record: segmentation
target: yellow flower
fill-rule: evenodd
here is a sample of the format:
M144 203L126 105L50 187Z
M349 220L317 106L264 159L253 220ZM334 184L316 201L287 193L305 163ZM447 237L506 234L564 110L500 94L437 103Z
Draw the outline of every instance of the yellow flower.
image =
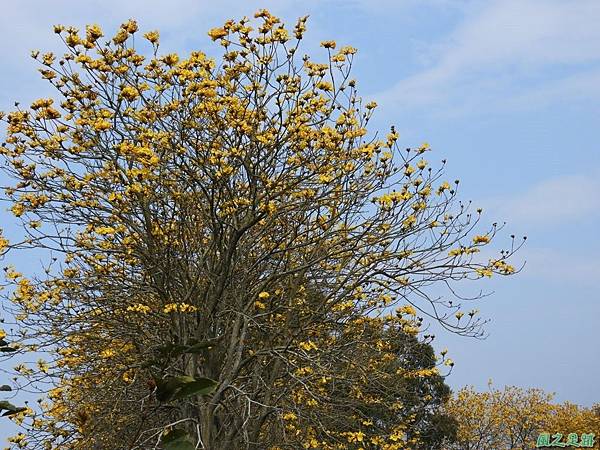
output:
M450 184L446 181L444 181L439 187L437 191L438 195L440 195L443 191L451 189L450 188Z
M130 18L127 22L121 25L121 28L125 29L128 33L132 34L136 32L138 29L138 25L136 21Z
M39 71L44 79L52 80L53 79L56 77L56 73L55 72L50 70L46 70L40 69Z
M180 303L179 306L179 311L182 312L194 312L198 309L194 306L186 303Z
M97 131L104 131L111 128L111 123L103 119L98 119L100 120L95 121L93 125L93 128Z
M63 273L66 278L73 278L78 275L79 271L77 268L68 268L64 269Z
M121 91L120 96L125 99L129 101L133 101L134 100L138 97L138 93L136 89L130 86L125 86Z
M333 87L334 86L330 83L325 81L321 81L316 84L316 87L319 89L327 92L332 91Z
M14 367L14 370L21 374L21 375L25 375L25 376L34 374L33 373L33 370L27 367L23 364L19 364Z
M268 292L264 291L260 293L259 292L258 297L261 299L266 299L270 297L270 294Z
M11 210L15 216L16 217L21 217L25 210L24 204L23 206L21 203L17 203L12 206Z
M305 376L313 373L314 372L312 368L310 367L302 367L295 370L294 373L297 376Z
M20 448L24 442L26 437L23 433L19 432L17 435L10 437L7 440L10 442L17 444L18 444Z
M108 200L111 202L121 201L123 198L123 196L121 194L113 192L111 192L108 196Z
M100 354L101 357L105 358L109 358L115 355L116 354L114 350L112 349L104 349Z
M348 432L347 434L347 438L349 442L362 442L364 438L365 434L361 431L359 432Z
M401 314L405 314L409 315L416 316L417 312L413 306L409 305L405 305L401 307L396 309L397 313Z
M0 339L4 339L7 335L5 331L2 329L0 329Z
M307 342L301 342L297 345L301 348L306 351L317 350L318 348L316 344L314 342L310 341L305 341Z
M149 306L140 303L127 307L127 311L138 312L145 314L149 313L152 310Z
M410 281L408 277L396 277L395 280L399 282L402 286L406 286L408 285Z
M336 45L336 42L332 40L328 40L330 41L322 41L320 44L320 46L325 48L328 49L335 49Z
M166 304L163 308L163 313L180 312L184 313L189 312L194 312L198 310L195 306L185 303L168 303L170 304Z
M9 241L5 238L0 235L0 252L4 250L4 249L8 247L9 243Z
M490 265L494 268L500 271L505 274L510 274L515 272L515 270L514 266L507 264L505 261L501 260L490 260Z
M104 35L101 29L98 25L94 24L95 25L87 25L86 28L86 40L90 42L94 42Z
M282 43L285 43L288 39L289 41L289 36L287 30L285 30L285 28L280 27L273 31L273 38L278 41Z
M474 245L475 244L484 244L490 242L490 238L488 236L484 235L478 235L473 238Z
M271 13L266 9L261 9L255 13L254 16L256 18L266 18L264 19L270 18L272 17Z
M384 151L381 158L381 161L384 162L389 160L392 159L393 156L391 152L387 151Z
M81 40L77 33L69 33L65 41L68 46L71 47L75 47L82 42L81 41Z
M22 273L16 271L11 267L10 267L7 272L6 275L7 279L14 281L15 280L21 277L22 277Z
M50 367L44 360L40 359L38 359L37 364L38 367L40 371L41 371L44 373L48 373Z
M331 175L327 174L322 174L320 175L319 176L319 181L320 183L325 184L331 182L333 178Z
M402 221L404 229L405 228L409 228L415 225L416 223L416 217L412 214Z
M107 235L114 234L116 231L114 227L110 227L102 226L101 227L97 227L93 230L97 233L101 235Z
M215 41L220 38L224 37L228 35L228 33L225 29L218 27L220 28L215 28L211 29L208 33L208 36L214 41Z
M345 46L340 49L339 53L345 55L352 55L356 53L357 51L357 49L353 47L349 46Z
M179 56L175 53L173 53L171 54L165 55L163 58L164 63L171 67L177 64L179 60Z
M53 53L51 52L47 52L49 53L46 53L42 56L42 60L45 65L51 65L54 63L55 57Z
M37 110L41 108L45 108L49 107L54 103L54 99L46 99L42 98L44 99L39 99L33 102L32 103L30 107L34 110Z
M128 36L128 33L126 29L122 28L121 28L113 38L113 42L118 45L123 43L127 40Z
M147 40L153 44L157 43L159 40L159 38L160 36L158 31L152 31L145 33L144 36Z
M135 374L133 370L129 370L125 372L124 372L122 376L123 381L124 381L127 383L133 382Z

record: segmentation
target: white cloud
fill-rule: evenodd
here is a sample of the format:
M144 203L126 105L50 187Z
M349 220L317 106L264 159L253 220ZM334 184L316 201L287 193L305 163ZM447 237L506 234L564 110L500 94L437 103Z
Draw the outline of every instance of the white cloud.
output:
M590 254L577 254L546 248L530 248L524 247L519 254L519 258L526 261L525 267L519 276L543 279L558 283L580 283L596 285L599 278L600 280L600 261L594 256Z
M444 41L431 43L429 60L434 59L433 63L422 71L399 81L393 88L375 97L395 100L405 106L419 107L435 105L458 106L463 110L472 107L514 107L520 104L515 99L523 99L520 105L530 104L536 97L527 97L530 90L537 91L537 101L548 101L548 95L564 95L600 81L598 68L588 66L600 64L600 2L593 0L581 0L574 2L559 0L496 0L471 4L462 22ZM566 68L571 69L566 76L559 73ZM592 93L599 94L596 87Z
M453 38L454 44L444 56L442 64L447 70L470 69L486 69L507 64L528 67L549 64L586 62L600 58L600 28L596 26L600 17L600 2L593 0L580 0L576 2L566 2L562 0L505 0L486 3L490 6L468 21L457 30Z
M567 104L576 100L591 100L600 98L600 68L597 68L570 75L558 80L549 81L542 84L526 90L522 90L511 97L505 98L499 108L507 110L525 110L533 108L538 108L557 103Z
M588 217L598 216L600 212L600 178L596 176L581 174L567 175L543 181L534 185L523 193L510 197L499 197L487 200L485 204L490 206L494 213L498 212L501 216L510 218L512 224L527 225L539 225L546 224L555 225L572 222Z

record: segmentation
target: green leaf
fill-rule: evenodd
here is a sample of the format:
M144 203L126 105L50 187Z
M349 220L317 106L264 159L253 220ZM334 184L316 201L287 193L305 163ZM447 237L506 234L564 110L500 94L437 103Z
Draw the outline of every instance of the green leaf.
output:
M178 376L172 378L178 382L180 386L195 381L195 380L193 377L189 376Z
M18 350L18 349L6 346L2 347L0 347L0 351L3 352L14 352Z
M156 396L159 401L164 402L168 401L173 398L174 395L181 385L181 382L173 378L166 378L168 379L160 380L157 384Z
M0 387L0 391L12 391L12 390L11 386L7 385L1 385Z
M186 431L182 429L173 429L167 433L162 435L162 443L164 444L168 444L177 440L179 440L184 439L188 437Z
M180 376L176 377L169 377L159 381L157 384L157 389L156 396L159 401L164 402L171 400L177 391L179 389L184 385L191 382L195 381L193 377L187 376Z
M161 440L164 448L164 450L195 450L195 446L193 444L191 439L184 430L180 429L174 429L168 433L163 435Z
M6 416L10 416L21 412L27 410L27 408L25 407L21 407L14 410L4 412L1 416L5 417Z
M188 347L187 348L184 352L187 353L198 353L205 349L209 349L210 348L214 345L214 341L203 341L194 344Z
M156 367L160 366L160 361L156 360L149 360L140 366L140 368L149 368L153 366L157 366Z
M168 343L170 344L168 344L160 348L159 351L162 355L166 356L173 355L171 356L176 356L180 354L184 351L186 347L185 345Z
M217 381L207 378L199 378L182 386L174 396L173 399L180 399L188 397L194 395L205 395L210 393L214 391L218 385Z
M210 348L216 344L217 342L221 340L222 336L204 341L189 340L186 345L182 344L169 343L157 349L160 354L165 357L175 357L180 355L184 353L197 353L202 350Z
M7 401L0 401L0 411L3 410L8 410L1 415L3 416L7 416L21 412L26 410L28 408L22 407L18 407L14 405Z
M0 401L0 410L5 409L9 410L13 410L17 408L17 407L11 404L10 402L6 401Z
M176 377L169 377L158 382L156 395L158 400L162 402L166 402L175 399L179 399L194 395L205 395L213 392L218 384L216 381L208 378L200 378L196 379L190 376L180 376Z

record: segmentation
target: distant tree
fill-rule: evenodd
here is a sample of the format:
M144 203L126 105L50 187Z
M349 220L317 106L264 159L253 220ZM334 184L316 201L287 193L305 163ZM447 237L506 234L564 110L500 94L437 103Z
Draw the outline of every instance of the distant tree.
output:
M434 367L431 349L417 333L425 314L458 334L480 335L482 322L473 311L463 313L460 297L453 298L455 281L515 273L508 260L520 243L492 258L477 260L477 253L494 239L499 227L478 231L479 213L457 200L457 185L444 182L442 169L433 170L423 157L429 146L400 150L394 128L383 140L365 130L376 104L362 104L349 73L356 49L323 41L328 60L323 64L297 55L306 17L291 31L263 9L255 32L245 18L208 32L225 49L219 64L198 50L183 58L174 53L159 55L159 32L145 33L152 54L141 55L136 21L128 20L106 44L98 25L87 26L83 36L74 27L55 26L68 50L63 57L33 51L42 75L56 89L59 99L44 98L4 115L8 137L1 148L5 173L16 181L4 191L27 235L22 242L3 242L1 252L34 248L51 251L43 276L28 277L7 266L6 308L17 320L14 336L21 350L46 352L51 358L17 366L22 386L37 387L46 394L36 411L23 419L28 432L15 444L21 448L74 449L145 449L384 448L389 450L438 441L448 422L438 410L447 392ZM449 287L447 297L432 295L431 286Z
M383 436L389 436L392 442L405 442L413 449L439 449L444 440L453 440L456 430L454 420L441 409L450 396L450 390L439 373L435 356L430 344L418 339L418 329L414 320L415 311L405 306L395 315L380 317L357 317L350 328L347 324L336 327L337 331L327 334L337 336L338 347L329 346L330 339L324 340L317 338L310 342L321 350L321 364L298 368L296 374L304 389L282 393L285 407L281 430L277 433L270 427L268 434L274 444L281 448L300 448L305 441L317 449L340 431L341 439L337 439L340 448L347 448L349 441L363 447L391 445ZM306 402L306 391L311 393ZM320 427L314 427L315 420ZM284 399L293 399L291 403Z
M457 442L444 446L449 450L497 450L530 449L536 448L538 438L542 432L552 436L559 432L562 436L561 442L567 442L568 434L578 434L578 443L583 435L593 433L597 435L600 428L600 417L594 412L596 407L586 408L567 402L558 405L552 402L554 395L546 393L540 389L524 389L512 386L508 386L501 390L490 387L490 391L478 393L471 387L461 389L450 401L447 406L447 413L453 417L458 425Z

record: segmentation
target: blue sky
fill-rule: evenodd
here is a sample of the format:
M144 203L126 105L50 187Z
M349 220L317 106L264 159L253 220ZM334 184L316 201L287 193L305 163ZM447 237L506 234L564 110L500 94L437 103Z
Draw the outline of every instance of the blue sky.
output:
M530 238L515 262L527 261L524 271L516 276L463 287L472 294L482 288L496 292L477 306L492 321L487 327L490 336L483 341L437 333L436 349L448 348L457 365L447 382L454 388L469 384L484 390L490 377L498 387L508 384L539 387L557 393L557 399L588 405L600 401L598 336L600 264L597 226L600 208L600 101L600 3L596 0L436 0L218 1L192 0L148 1L33 1L5 2L0 19L2 69L0 73L0 110L8 110L16 99L24 103L51 93L36 72L29 55L30 49L61 50L61 44L52 31L53 23L82 26L87 23L98 23L108 32L130 17L137 19L142 30L160 29L163 51L218 50L206 35L207 30L228 19L251 15L264 6L291 25L298 16L310 15L305 51L318 56L320 40L330 39L359 48L353 68L361 95L380 104L371 126L385 133L393 123L400 134L400 144L409 147L428 141L434 150L429 160L448 158L448 179L461 178L462 199L471 199L484 209L484 222L508 222L499 244L507 246L510 233ZM0 221L6 229L12 218L4 211L0 211Z

